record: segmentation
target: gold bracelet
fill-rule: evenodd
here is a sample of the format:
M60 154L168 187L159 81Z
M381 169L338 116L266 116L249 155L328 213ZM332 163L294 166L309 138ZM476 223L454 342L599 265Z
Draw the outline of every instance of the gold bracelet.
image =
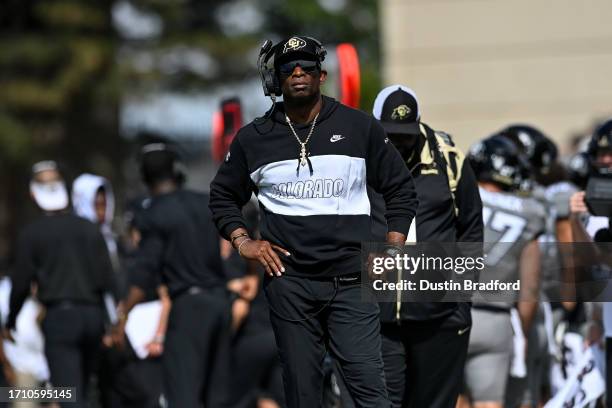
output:
M238 246L238 252L240 256L242 256L241 251L241 247L247 242L252 240L249 238L247 238L242 241L241 242Z
M248 237L248 233L243 233L245 232L241 233L229 238L231 238L231 245L233 246L236 239L240 238L241 237Z

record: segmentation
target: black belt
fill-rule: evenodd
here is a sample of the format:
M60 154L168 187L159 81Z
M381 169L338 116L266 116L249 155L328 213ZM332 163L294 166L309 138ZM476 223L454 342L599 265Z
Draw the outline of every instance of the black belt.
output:
M361 277L361 272L349 274L327 277L308 277L300 276L301 278L313 280L318 281L323 281L334 282L335 285L340 286L346 286L359 284L362 282Z
M315 312L304 317L305 318L296 319L288 318L274 308L271 303L267 303L270 310L281 319L288 322L299 323L316 317L330 305L337 295L339 287L360 284L361 282L361 273L353 273L344 275L329 277L303 278L319 281L333 282L334 286L334 292L331 298L320 308Z
M490 305L485 305L479 304L477 305L472 305L473 309L482 310L494 313L497 313L510 314L510 309L498 306Z
M191 296L200 294L205 293L210 293L216 290L220 290L225 291L225 288L222 286L214 286L205 288L200 286L192 286L181 289L175 293L170 295L171 300L174 300L180 297L185 296Z
M52 301L43 303L47 309L54 308L69 308L86 306L103 307L101 303L83 301L65 300L58 300L56 301Z
M204 292L204 289L200 287L196 286L194 286L189 288L183 293L190 295L194 295L199 294Z
M204 288L197 286L193 286L189 287L183 288L174 293L171 293L170 296L171 300L174 300L185 295L194 295L199 294L204 292Z

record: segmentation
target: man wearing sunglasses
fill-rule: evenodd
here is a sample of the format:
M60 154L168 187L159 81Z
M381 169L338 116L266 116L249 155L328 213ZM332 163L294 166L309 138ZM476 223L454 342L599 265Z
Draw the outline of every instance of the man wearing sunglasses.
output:
M228 154L211 185L210 206L217 226L223 236L229 240L243 258L260 263L267 272L264 287L271 311L270 315L282 363L287 407L322 407L323 363L327 349L340 364L347 388L358 407L390 408L384 379L377 303L361 297L361 242L371 240L370 204L367 192L368 185L382 194L386 203L387 241L394 245L403 245L417 205L416 197L409 173L396 149L385 140L384 130L371 116L343 105L331 98L321 95L320 87L328 75L320 66L325 54L323 46L312 38L295 36L281 42L271 49L262 46L262 56L274 51L274 76L260 66L266 94L282 94L283 102L275 104L267 114L240 129L233 141ZM249 236L240 209L256 193L261 208L260 239Z

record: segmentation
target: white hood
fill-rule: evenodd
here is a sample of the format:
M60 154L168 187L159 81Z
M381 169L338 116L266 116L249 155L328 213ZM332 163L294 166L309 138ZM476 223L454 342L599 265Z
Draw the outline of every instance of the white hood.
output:
M94 223L98 223L95 211L95 198L97 190L103 186L106 193L106 212L103 224L110 226L114 215L114 197L111 186L107 179L96 175L86 173L81 175L74 181L72 189L72 202L75 213L79 216L87 219Z
M74 182L72 188L72 201L75 214L92 222L98 224L95 208L95 198L97 190L103 185L105 189L106 199L106 207L105 220L100 226L100 230L105 240L115 271L118 271L117 248L117 244L112 229L112 222L114 215L115 202L111 184L107 179L96 175L86 173L79 176Z
M72 204L75 214L97 224L96 209L95 203L96 199L96 191L103 186L106 193L106 213L104 217L104 222L99 226L112 259L117 252L117 245L111 226L115 212L115 198L112 187L109 181L103 177L92 174L85 173L76 178L72 186Z

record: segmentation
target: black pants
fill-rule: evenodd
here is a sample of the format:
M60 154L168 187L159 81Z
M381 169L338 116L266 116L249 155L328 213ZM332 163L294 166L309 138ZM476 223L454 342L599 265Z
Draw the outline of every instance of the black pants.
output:
M324 372L323 363L327 348L340 364L351 396L359 407L389 408L390 404L385 387L380 338L379 308L375 302L362 300L361 285L337 286L333 282L286 276L274 278L266 278L265 290L271 309L270 315L282 363L286 403L289 408L310 408L321 407L322 403ZM298 322L288 320L303 319L314 314L333 298L328 306L315 317Z
M469 330L471 323L469 305L463 304L450 316L432 321L402 321L400 325L393 323L382 323L382 346L388 392L394 408L454 408L463 382L463 374L469 340Z
M258 398L271 398L284 408L284 400L282 378L282 373L273 331L270 326L268 330L262 329L250 330L245 326L245 330L241 330L234 339L232 348L233 360L233 376L229 392L235 392L239 390L242 395L241 402L238 406L251 408L256 407ZM245 325L249 325L248 320Z
M208 408L227 407L232 406L227 396L227 384L230 373L230 310L227 292L222 288L186 292L173 300L169 319L164 352L162 359L165 386L164 388L169 408L194 408L204 406Z
M163 382L161 362L161 358L153 358L139 359L135 354L127 339L126 350L119 350L112 348L103 350L100 361L100 369L98 373L98 382L100 390L102 408L159 408L159 402L163 389Z
M76 387L76 403L61 404L67 407L88 407L87 391L91 374L95 368L99 355L104 326L103 308L94 305L72 304L66 303L47 307L46 313L42 326L45 342L45 353L49 367L51 383L56 387Z

